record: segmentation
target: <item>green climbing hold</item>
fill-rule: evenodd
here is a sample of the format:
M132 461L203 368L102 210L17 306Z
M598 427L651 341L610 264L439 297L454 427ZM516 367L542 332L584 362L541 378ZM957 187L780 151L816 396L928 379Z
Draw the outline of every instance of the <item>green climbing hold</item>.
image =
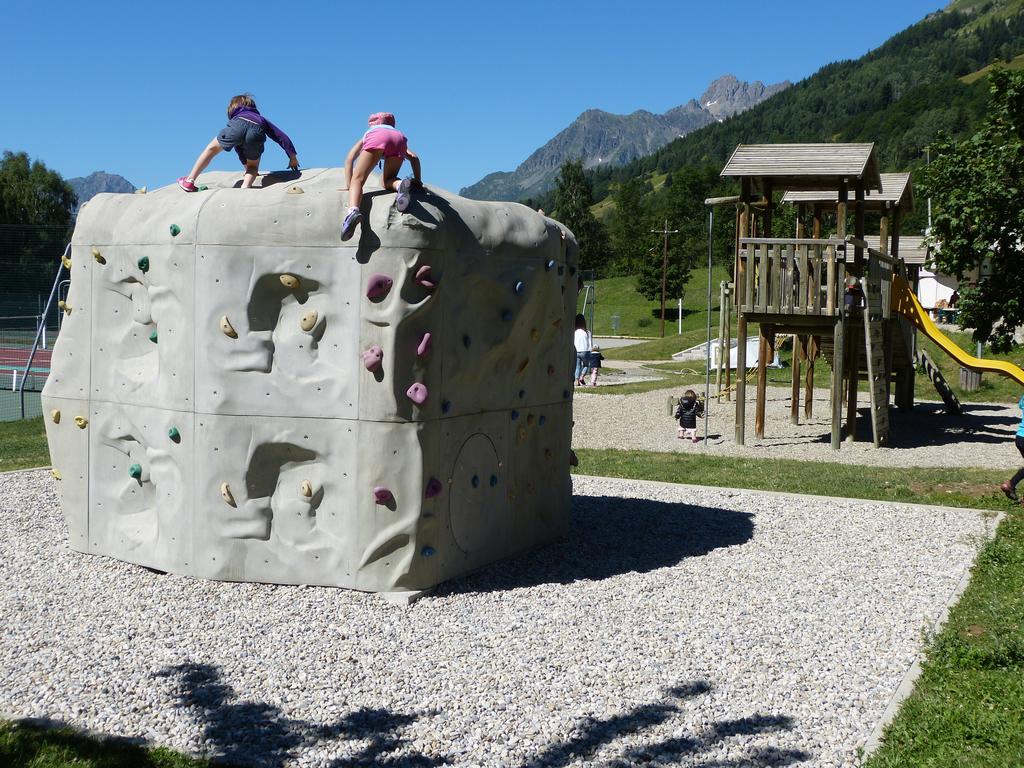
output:
M181 228L175 224L171 224L169 229L172 236L176 236L181 233Z
M208 186L204 185L201 185L197 187L197 191L204 191L208 190Z
M153 330L149 336L149 340L154 343L158 343L158 334L156 330Z
M138 259L137 264L138 268L144 273L148 272L150 266L150 262L148 256L143 256Z
M179 443L181 439L180 431L175 427L171 427L168 431L168 436L173 443Z
M142 474L142 468L140 464L136 463L131 465L130 466L128 472L129 476L135 479L140 479Z

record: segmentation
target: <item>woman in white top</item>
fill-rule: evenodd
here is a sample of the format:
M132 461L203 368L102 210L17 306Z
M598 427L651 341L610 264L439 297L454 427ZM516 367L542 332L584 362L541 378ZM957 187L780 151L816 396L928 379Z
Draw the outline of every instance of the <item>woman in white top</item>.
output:
M592 348L592 336L587 327L583 314L578 314L575 319L574 345L576 352L575 381L578 386L585 386L585 377L590 368L589 359Z

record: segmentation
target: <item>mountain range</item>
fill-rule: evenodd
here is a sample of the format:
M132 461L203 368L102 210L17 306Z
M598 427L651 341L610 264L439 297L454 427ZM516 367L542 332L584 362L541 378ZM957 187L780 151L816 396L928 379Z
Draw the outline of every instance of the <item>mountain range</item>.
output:
M698 101L693 99L662 114L639 110L627 115L618 115L598 109L589 109L530 156L512 172L494 172L459 192L463 196L477 199L516 200L541 194L551 189L562 163L568 159L582 159L585 168L622 165L652 153L668 143L697 129L744 111L788 87L789 81L768 85L743 82L730 74L713 81Z
M123 177L116 174L109 174L104 171L96 171L85 177L77 177L66 180L68 184L72 187L78 199L77 208L99 193L109 192L120 193L133 193L137 188Z

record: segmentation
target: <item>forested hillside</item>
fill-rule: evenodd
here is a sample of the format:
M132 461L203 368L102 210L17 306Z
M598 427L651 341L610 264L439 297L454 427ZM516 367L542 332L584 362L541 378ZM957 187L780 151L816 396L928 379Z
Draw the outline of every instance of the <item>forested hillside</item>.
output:
M648 234L665 223L682 230L671 256L685 260L697 259L696 248L703 237L703 198L736 192L733 183L718 179L718 173L737 144L795 142L875 142L882 171L915 170L925 162L925 148L942 134L960 138L976 131L982 120L988 100L987 67L1022 65L1024 49L1024 0L956 0L857 60L836 62L741 114L700 129L669 144L650 155L615 168L598 168L586 172L596 210L607 231L610 247L583 253L584 265L606 275L642 271L656 242ZM905 223L905 233L924 228L925 206ZM550 194L532 202L559 215L557 198ZM686 194L681 194L678 183L685 180Z

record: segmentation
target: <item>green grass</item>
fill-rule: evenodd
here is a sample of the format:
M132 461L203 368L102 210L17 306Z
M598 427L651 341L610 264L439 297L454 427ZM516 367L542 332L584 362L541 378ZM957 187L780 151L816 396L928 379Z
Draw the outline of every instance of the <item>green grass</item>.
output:
M67 729L53 730L0 722L0 765L34 768L198 768L209 765L208 761L196 760L164 748L151 749L129 743L91 738Z
M45 433L42 417L22 421L0 422L0 471L8 471L50 465L50 459L45 437Z
M594 326L591 330L596 335L613 335L660 338L660 300L649 301L636 291L634 276L600 279L596 281L596 302L594 308ZM706 326L707 289L707 266L693 269L684 294L683 332ZM727 277L724 267L715 266L712 273L713 299L712 329L716 331L719 282ZM678 327L676 317L677 297L669 297L666 301L666 334L675 337ZM619 316L619 330L612 330L612 315ZM578 297L578 313L583 311L583 292Z

